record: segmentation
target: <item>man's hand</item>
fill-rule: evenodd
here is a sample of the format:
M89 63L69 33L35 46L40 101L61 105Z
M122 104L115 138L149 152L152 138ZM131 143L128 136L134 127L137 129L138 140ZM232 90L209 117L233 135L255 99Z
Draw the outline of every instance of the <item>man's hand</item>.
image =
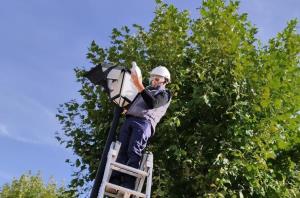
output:
M139 93L140 92L141 92L145 89L141 79L139 79L136 72L131 72L131 78L133 82L133 83L136 87Z
M123 108L122 114L125 115L126 114L128 110L125 108Z

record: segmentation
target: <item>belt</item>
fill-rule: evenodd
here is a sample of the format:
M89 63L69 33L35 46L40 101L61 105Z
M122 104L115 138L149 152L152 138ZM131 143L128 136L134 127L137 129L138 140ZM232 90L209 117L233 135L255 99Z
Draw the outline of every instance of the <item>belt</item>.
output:
M147 119L143 117L138 117L131 115L126 115L126 119L131 119L132 118L137 120L146 121L150 123L151 125L151 122Z

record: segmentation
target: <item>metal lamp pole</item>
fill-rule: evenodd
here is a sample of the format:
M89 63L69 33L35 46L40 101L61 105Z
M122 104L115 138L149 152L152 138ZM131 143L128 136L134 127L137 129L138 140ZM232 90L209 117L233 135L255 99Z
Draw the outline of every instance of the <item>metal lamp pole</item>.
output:
M106 163L107 161L107 157L111 143L112 143L115 133L119 120L121 112L122 112L122 108L118 106L115 106L114 109L114 116L111 125L106 142L103 153L102 154L101 160L99 165L98 168L95 179L91 194L90 193L90 198L97 198L100 187L102 181Z
M128 105L130 101L134 99L135 95L132 95L132 91L130 95L121 95L121 90L126 76L127 82L129 74L125 75L126 71L123 66L121 67L114 65L104 63L98 65L87 72L83 75L86 77L95 85L100 85L103 89L105 93L109 94L111 100L118 104L114 108L114 115L105 145L101 158L100 164L99 164L94 183L91 194L90 193L90 198L97 198L103 177L107 160L107 156L112 142L115 134L115 132L119 122L120 115L122 111L122 107ZM110 86L107 85L109 81Z

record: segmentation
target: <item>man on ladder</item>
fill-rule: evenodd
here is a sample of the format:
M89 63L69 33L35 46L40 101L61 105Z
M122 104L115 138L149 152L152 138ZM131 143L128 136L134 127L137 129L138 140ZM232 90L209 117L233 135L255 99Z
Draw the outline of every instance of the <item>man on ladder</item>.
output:
M136 72L132 71L131 74L131 78L139 93L138 94L130 106L126 113L126 118L120 130L119 141L121 142L121 146L117 160L118 162L134 168L139 168L139 164L141 160L142 154L147 144L148 139L154 134L156 125L165 114L170 103L171 99L171 94L165 87L171 80L170 73L166 67L162 66L158 66L150 72L150 86L145 88L142 82L141 78L139 78ZM135 181L135 177L114 171L111 176L110 183L112 183L130 189L134 189ZM106 191L112 193L116 193L118 192L114 189L107 188Z

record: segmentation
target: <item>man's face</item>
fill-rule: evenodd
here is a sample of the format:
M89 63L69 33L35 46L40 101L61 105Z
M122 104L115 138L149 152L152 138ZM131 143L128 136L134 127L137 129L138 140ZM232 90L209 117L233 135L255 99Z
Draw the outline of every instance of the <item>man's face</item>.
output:
M150 78L151 86L155 88L159 86L164 84L165 82L165 78L161 76L157 75L151 75Z

